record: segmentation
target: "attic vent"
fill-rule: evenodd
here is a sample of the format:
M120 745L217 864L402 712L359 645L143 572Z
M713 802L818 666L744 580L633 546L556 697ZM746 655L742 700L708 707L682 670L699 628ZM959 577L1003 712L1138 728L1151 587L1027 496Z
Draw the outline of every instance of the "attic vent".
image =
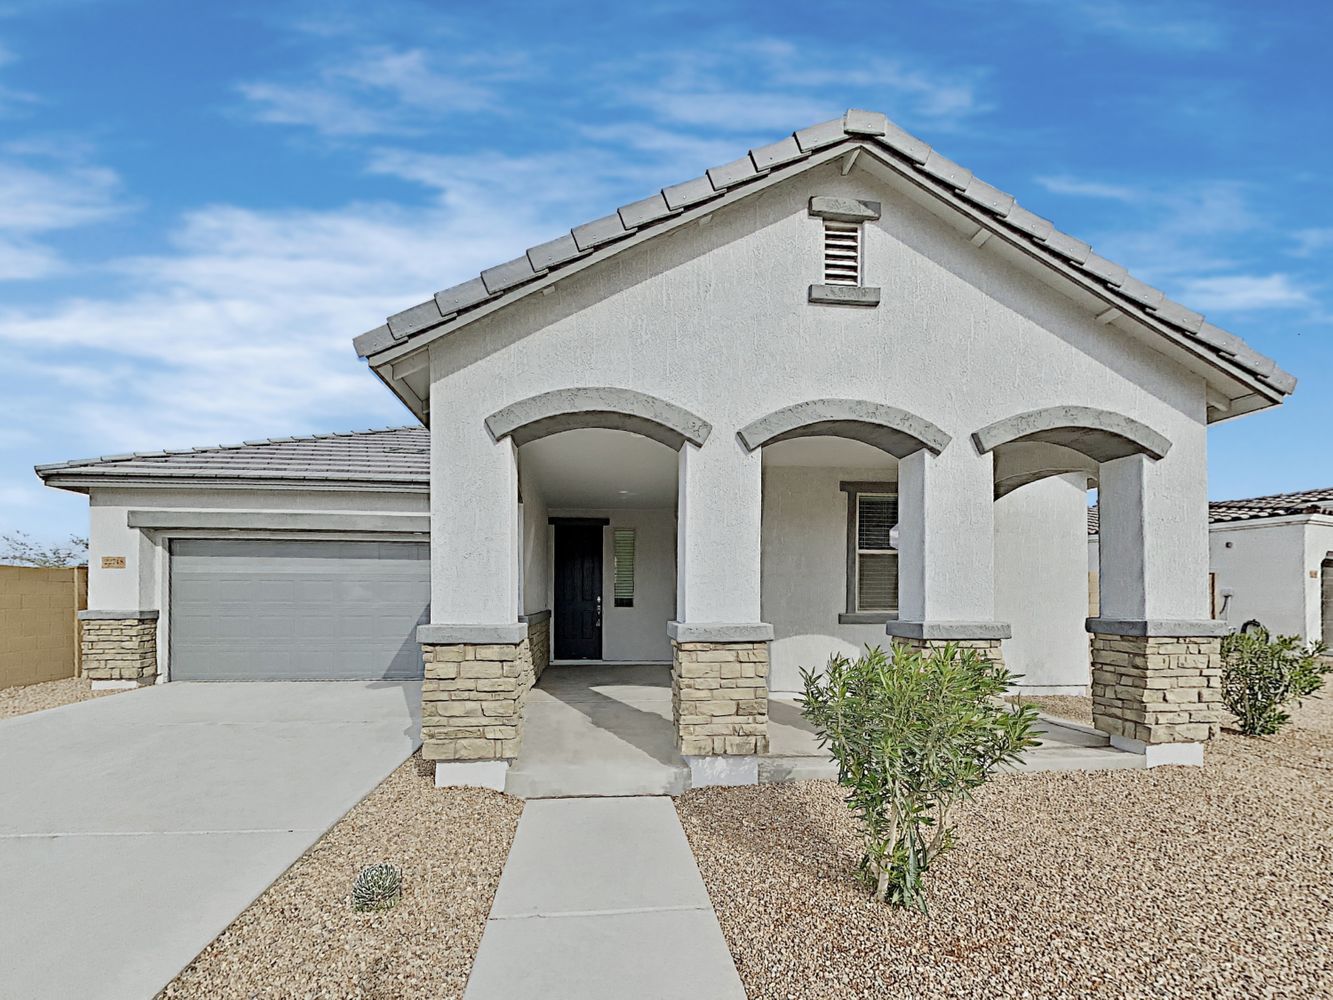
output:
M825 219L824 224L823 280L826 285L838 285L857 286L861 285L861 224L838 222Z

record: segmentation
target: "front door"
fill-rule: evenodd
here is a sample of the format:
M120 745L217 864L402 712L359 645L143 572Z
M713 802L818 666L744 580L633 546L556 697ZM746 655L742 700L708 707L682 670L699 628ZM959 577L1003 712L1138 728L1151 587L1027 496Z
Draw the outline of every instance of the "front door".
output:
M602 540L603 528L601 523L556 522L555 527L554 564L554 659L602 659Z

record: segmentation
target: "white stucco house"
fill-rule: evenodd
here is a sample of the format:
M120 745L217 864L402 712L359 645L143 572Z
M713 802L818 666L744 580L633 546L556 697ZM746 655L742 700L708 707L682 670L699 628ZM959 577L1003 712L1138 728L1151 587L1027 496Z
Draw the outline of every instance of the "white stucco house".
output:
M1255 620L1274 634L1295 635L1307 642L1321 642L1333 649L1333 487L1234 500L1214 501L1209 504L1210 574L1214 615L1235 630ZM1090 571L1095 572L1099 553L1099 538L1095 529L1095 517L1090 517L1089 546Z
M589 222L393 316L354 345L422 427L65 463L37 470L49 485L89 493L93 534L85 662L102 681L284 677L423 676L423 751L447 781L495 785L520 748L526 695L550 659L671 662L678 748L699 781L747 775L767 748L766 691L796 689L799 669L870 643L965 643L1007 660L1033 691L1093 690L1097 727L1157 760L1191 760L1218 725L1216 642L1225 624L1209 619L1206 426L1282 403L1296 381L1273 363L875 113L851 110ZM1097 483L1102 511L1101 616L1087 620L1086 494Z

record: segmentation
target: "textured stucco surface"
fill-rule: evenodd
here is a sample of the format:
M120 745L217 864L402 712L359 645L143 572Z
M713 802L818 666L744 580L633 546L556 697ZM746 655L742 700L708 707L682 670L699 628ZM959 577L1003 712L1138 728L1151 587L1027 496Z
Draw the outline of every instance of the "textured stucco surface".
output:
M1276 633L1300 635L1307 640L1319 640L1322 634L1321 563L1333 549L1333 518L1318 516L1213 526L1209 535L1211 568L1215 574L1221 608L1221 590L1233 591L1221 615L1235 628L1254 618Z
M1021 675L1020 685L1024 691L1072 693L1089 685L1089 646L1084 624L1088 609L1086 557L1086 490L1078 475L1046 478L1023 487L995 501L995 585L997 618L1010 624L1013 636L1002 643L1007 667Z
M855 657L865 644L888 646L883 625L841 625L837 617L846 610L847 494L840 489L841 481L884 482L889 493L896 489L893 469L877 468L772 466L764 470L763 567L762 614L775 630L770 652L770 688L776 692L801 690L800 668L821 668L834 653Z

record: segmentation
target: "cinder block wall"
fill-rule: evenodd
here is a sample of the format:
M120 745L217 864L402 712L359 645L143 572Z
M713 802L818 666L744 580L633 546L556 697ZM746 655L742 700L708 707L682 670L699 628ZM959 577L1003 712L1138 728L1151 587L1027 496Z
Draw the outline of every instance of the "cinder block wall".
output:
M43 568L0 565L0 687L18 686L77 676L80 638L76 612L87 607L87 567Z

